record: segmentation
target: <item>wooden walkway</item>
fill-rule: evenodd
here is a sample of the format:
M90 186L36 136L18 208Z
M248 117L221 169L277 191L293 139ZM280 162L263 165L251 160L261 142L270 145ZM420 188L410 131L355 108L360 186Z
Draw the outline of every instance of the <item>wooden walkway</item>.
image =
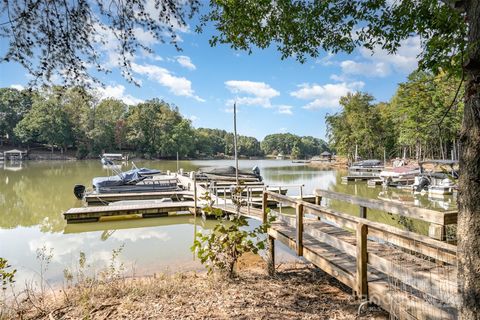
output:
M456 267L456 246L452 245L410 232L401 230L384 224L372 222L364 218L356 217L331 210L327 208L267 192L264 196L264 200L275 199L284 203L289 201L296 209L296 215L292 217L275 212L276 220L268 230L270 247L269 251L270 271L274 271L274 239L282 242L295 252L354 290L355 294L359 297L375 303L399 319L455 319L458 302ZM424 214L427 219L439 222L439 218L432 215ZM363 199L362 205L372 208L377 204L369 204L367 199ZM340 195L326 191L332 198ZM262 212L264 221L267 216ZM326 193L319 192L323 197Z

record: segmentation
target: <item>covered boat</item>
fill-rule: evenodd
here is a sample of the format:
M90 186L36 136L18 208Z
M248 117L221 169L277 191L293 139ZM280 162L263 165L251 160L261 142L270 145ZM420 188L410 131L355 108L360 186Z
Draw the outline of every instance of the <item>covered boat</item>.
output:
M105 177L96 177L92 179L93 193L103 194L108 193L129 193L146 192L169 191L178 189L177 179L167 178L169 179L162 179L158 177L153 178L154 175L162 174L160 170L144 168L135 168L131 170L123 172L118 171L116 175ZM74 190L74 194L78 199L82 199L85 193L85 186L81 185L75 185Z
M415 178L420 172L420 168L416 165L405 165L403 166L395 167L389 170L385 170L380 172L379 176L382 181L382 184L385 186L404 185L413 183Z
M382 161L375 159L370 159L368 160L358 161L353 163L348 169L352 172L371 172L376 171L376 172L380 171L384 169L384 165Z
M236 171L235 167L231 166L225 166L223 167L212 167L202 168L197 174L197 179L210 180L233 181L236 179ZM259 169L256 165L251 172L240 170L238 172L238 176L240 180L247 181L256 181L261 182L262 180Z

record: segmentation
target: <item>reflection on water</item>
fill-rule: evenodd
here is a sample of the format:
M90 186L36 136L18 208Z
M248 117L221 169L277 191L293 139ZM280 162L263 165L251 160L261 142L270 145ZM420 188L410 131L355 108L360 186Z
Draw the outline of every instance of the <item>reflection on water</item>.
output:
M108 262L112 250L125 244L122 255L123 261L128 268L133 266L138 274L150 274L158 271L199 268L198 262L194 260L190 250L195 230L211 229L213 222L185 216L167 218L145 219L131 219L93 223L66 225L61 213L68 208L82 205L73 195L73 185L78 183L90 186L92 177L107 175L107 170L103 168L98 160L86 161L58 162L24 162L21 167L0 169L0 256L8 259L10 263L19 269L17 283L22 284L24 279L30 279L38 273L39 265L35 258L36 249L45 246L53 249L54 256L48 275L50 280L55 281L60 280L64 267L75 265L80 251L85 252L90 264L94 266L100 266ZM348 184L341 184L341 177L345 172L320 170L299 164L293 164L289 161L267 160L240 160L241 169L250 169L255 165L259 166L266 183L270 185L290 185L288 195L298 195L300 191L299 185L303 185L303 194L311 194L316 187L356 195L361 197L386 199L392 201L406 202L418 206L441 210L447 210L455 207L455 199L450 196L429 200L428 196L414 195L408 191L390 189L386 191L380 187L370 188L363 182ZM369 219L401 227L411 228L421 233L426 233L428 225L415 221L404 221L382 212L369 211L368 215ZM202 166L233 165L233 161L180 161L179 166L186 171L195 170ZM175 161L137 161L135 165L166 170L176 170L177 165ZM336 201L326 201L328 205L337 210L357 215L358 207Z

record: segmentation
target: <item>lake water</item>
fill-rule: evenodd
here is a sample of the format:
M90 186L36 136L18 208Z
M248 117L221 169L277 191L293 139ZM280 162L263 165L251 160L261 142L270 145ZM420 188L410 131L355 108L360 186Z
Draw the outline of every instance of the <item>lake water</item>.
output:
M181 270L198 270L202 269L190 250L195 231L212 228L214 221L195 220L189 216L148 219L131 219L103 222L66 225L62 214L66 209L83 205L73 195L73 186L78 183L90 186L92 177L107 175L107 170L103 168L98 160L64 162L25 162L21 165L0 167L0 257L6 258L17 270L17 286L38 277L40 268L39 260L36 256L39 249L44 248L53 255L45 278L51 283L62 281L64 268L75 268L80 252L84 252L93 270L109 264L113 250L123 247L120 258L128 272L140 275ZM414 196L411 192L399 190L384 191L380 186L371 189L365 182L341 184L342 171L322 170L281 160L241 160L239 166L246 170L258 165L267 184L289 186L288 195L298 195L300 191L299 185L304 185L303 194L312 194L315 188L326 189L371 198L383 198L410 203L419 206L442 210L455 208L455 199L451 196L432 200L425 196ZM424 223L399 221L397 217L380 212L368 211L369 219L404 228L405 226L425 235L428 226ZM187 172L206 166L233 165L233 161L180 161L179 166ZM178 164L174 161L138 161L135 165L164 170L176 170ZM343 212L358 215L358 207L333 201L326 202L329 206ZM291 255L280 246L279 259L292 259Z

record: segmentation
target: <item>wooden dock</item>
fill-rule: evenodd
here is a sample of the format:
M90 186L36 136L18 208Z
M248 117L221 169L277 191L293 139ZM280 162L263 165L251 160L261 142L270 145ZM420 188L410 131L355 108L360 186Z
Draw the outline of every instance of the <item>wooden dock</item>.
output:
M209 189L184 175L177 175L178 182L186 189L182 193L184 201L131 205L91 206L71 209L63 214L68 223L76 222L97 221L101 218L122 215L153 217L194 213L205 204L202 198L209 192L214 206L226 213L237 213L255 220L266 221L269 205L274 208L271 212L276 218L268 230L268 264L270 274L275 271L275 258L274 241L280 241L292 250L352 289L357 297L376 304L391 313L392 317L400 319L456 319L459 299L457 289L456 246L444 242L446 225L456 223L457 211L442 212L374 199L367 199L325 190L316 190L314 195L291 197L265 190L260 198L249 193L241 198L242 207L235 206L226 194L218 197L214 189ZM367 219L368 210L379 210L407 218L419 219L430 224L428 236L420 235ZM359 206L359 215L355 216L333 210L320 205L323 198L333 199ZM154 195L147 194L123 195L120 199L116 194L101 200L106 202L128 198L132 200L147 200L156 199ZM294 207L295 215L282 213L278 206Z
M274 273L275 255L273 242L277 240L285 244L299 256L303 257L352 289L358 297L379 305L394 317L400 319L456 319L458 301L456 259L456 246L380 223L342 213L317 205L266 192L263 200L275 199L284 203L290 201L291 206L296 207L296 213L294 217L275 212L276 220L269 229L269 272ZM363 200L361 208L375 208L377 203L370 204L368 199L355 198L353 203ZM332 192L324 193L322 189L317 195L335 197L341 195ZM440 222L440 213L435 217L429 213L424 217ZM445 215L444 221L454 217L453 212ZM305 214L316 217L315 219L305 217ZM266 221L266 211L262 218ZM405 211L413 212L408 207ZM361 214L367 211L360 209Z
M145 218L154 217L167 216L176 212L183 212L190 211L194 206L194 201L182 201L180 202L168 202L156 204L125 205L119 206L100 206L88 207L72 208L68 210L63 214L68 223L91 222L99 221L99 219L103 217L133 215L140 215Z

